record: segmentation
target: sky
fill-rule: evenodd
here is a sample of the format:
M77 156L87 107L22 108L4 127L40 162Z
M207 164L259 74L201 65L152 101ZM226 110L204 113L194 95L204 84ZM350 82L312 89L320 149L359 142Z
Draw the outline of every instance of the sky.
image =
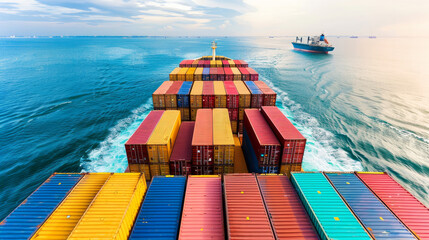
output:
M83 35L87 36L100 35L113 35L130 36L134 35L177 36L288 36L316 34L323 32L328 35L358 35L397 36L404 37L429 36L429 0L361 0L357 1L345 0L327 0L323 1L305 0L136 0L0 0L0 36L8 36L12 35L21 36Z

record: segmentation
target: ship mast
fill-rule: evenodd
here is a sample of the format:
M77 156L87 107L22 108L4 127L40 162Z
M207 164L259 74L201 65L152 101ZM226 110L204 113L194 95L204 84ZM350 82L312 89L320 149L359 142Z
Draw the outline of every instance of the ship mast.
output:
M212 44L211 49L212 47L212 60L215 60L216 55L216 51L217 45L215 41L213 41Z

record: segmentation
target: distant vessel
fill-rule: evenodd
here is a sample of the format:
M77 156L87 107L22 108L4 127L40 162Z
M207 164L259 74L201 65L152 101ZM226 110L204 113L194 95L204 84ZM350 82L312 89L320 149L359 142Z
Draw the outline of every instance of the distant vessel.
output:
M350 38L358 38L358 36L350 36Z
M295 42L291 42L295 50L300 51L316 53L323 53L327 54L329 51L333 51L334 47L330 44L329 43L325 37L324 34L319 35L321 36L316 36L312 37L308 36L307 39L307 43L303 43L302 38L296 37L296 38Z
M369 36L370 39L375 39L377 37L375 36Z

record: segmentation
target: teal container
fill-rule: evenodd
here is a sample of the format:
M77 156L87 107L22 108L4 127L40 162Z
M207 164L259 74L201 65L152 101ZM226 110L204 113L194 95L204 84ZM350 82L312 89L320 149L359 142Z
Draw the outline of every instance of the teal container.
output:
M313 223L321 238L322 239L345 239L366 240L372 239L360 223L355 217L322 173L292 173L291 180L299 195Z

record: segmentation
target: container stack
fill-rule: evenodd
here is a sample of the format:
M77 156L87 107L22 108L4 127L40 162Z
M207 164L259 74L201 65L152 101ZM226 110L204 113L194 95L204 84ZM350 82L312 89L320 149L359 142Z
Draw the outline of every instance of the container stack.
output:
M190 112L191 120L195 122L197 110L202 108L202 100L203 86L203 82L194 82L193 86L190 93Z
M213 141L214 149L213 153L214 174L230 173L234 172L234 156L235 145L230 122L227 108L221 109L213 109Z
M244 113L244 109L249 108L250 108L251 102L251 94L244 83L241 81L233 81L234 85L239 95L239 100L238 117L237 132L241 134L243 133L243 127Z
M178 105L176 104L178 103L177 99L178 93L182 86L183 82L184 81L176 81L175 83L174 81L165 93L165 109L168 110L177 110Z
M179 130L177 136L178 141L175 142L171 155L170 160L170 174L175 175L186 175L191 174L192 152L192 138L193 138L195 122L182 122Z
M213 163L213 124L213 111L210 109L201 109L197 111L194 132L192 140L192 174L197 175L206 175L213 174L214 170Z
M162 110L166 109L165 99L165 95L166 93L173 83L174 82L170 82L166 81L167 82L163 82L159 88L152 94L154 110Z
M251 83L253 83L259 88L263 95L262 100L262 106L275 106L276 102L276 94L265 82L261 81L255 81Z
M232 132L237 134L238 130L239 110L239 100L240 100L239 96L240 96L235 86L234 82L230 81L228 82L224 82L225 91L226 95L226 107L228 110L229 116L231 123Z
M182 121L189 121L191 120L190 107L190 94L192 86L192 82L183 82L183 83L180 89L177 94L177 108L180 112Z

